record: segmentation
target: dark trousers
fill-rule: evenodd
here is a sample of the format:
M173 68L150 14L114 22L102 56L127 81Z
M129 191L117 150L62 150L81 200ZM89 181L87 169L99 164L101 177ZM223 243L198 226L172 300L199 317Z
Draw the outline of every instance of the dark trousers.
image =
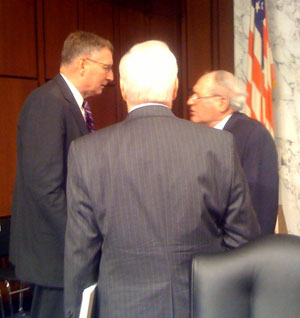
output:
M35 285L34 288L32 305L31 310L31 318L64 318L63 294L63 288L52 288L43 286Z

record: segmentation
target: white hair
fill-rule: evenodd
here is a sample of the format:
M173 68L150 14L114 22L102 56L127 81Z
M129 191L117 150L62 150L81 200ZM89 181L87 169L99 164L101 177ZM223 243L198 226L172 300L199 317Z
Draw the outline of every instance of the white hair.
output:
M212 89L215 94L217 94L228 97L230 106L233 110L238 111L243 110L246 100L247 94L243 85L239 81L232 73L221 70L217 70L219 71L214 71L210 73L213 77L215 86Z
M176 83L178 69L176 59L175 57L164 42L151 40L133 46L122 58L119 66L120 78L128 104L135 105L142 103L151 102L172 103L175 81Z

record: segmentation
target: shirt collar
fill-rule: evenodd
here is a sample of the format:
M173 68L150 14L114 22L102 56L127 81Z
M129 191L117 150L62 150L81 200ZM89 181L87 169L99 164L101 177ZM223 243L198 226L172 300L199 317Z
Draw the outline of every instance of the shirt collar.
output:
M231 118L232 114L229 115L224 118L213 127L220 130L223 130L224 127L230 118Z
M81 110L84 99L78 90L66 77L66 76L61 73L60 74L63 78L71 91L77 103Z

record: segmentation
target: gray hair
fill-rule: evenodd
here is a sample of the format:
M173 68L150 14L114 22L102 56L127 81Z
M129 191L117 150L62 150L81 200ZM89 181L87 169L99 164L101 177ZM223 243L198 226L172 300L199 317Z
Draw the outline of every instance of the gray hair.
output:
M166 43L152 40L141 43L134 46L122 57L119 67L120 73L120 77L127 100L131 105L135 105L148 102L162 102L172 103L175 81L176 83L178 69L176 59L172 52L169 49Z
M244 88L237 78L231 73L223 70L217 70L219 71L214 71L210 73L213 77L214 83L215 84L212 88L213 93L223 96L228 97L230 106L234 111L239 111L243 110L245 103L247 94Z
M70 33L66 39L64 43L61 55L61 65L67 65L71 63L75 57L83 54L88 55L97 50L98 51L104 48L108 48L113 53L113 47L111 43L107 40L93 33L82 31L75 31L77 32Z

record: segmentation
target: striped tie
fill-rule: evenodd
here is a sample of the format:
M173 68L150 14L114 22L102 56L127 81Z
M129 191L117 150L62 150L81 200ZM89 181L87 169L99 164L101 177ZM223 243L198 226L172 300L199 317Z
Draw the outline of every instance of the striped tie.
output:
M88 102L85 100L84 99L83 106L85 113L86 125L87 123L88 131L91 133L95 132L95 127L94 122L90 108Z

